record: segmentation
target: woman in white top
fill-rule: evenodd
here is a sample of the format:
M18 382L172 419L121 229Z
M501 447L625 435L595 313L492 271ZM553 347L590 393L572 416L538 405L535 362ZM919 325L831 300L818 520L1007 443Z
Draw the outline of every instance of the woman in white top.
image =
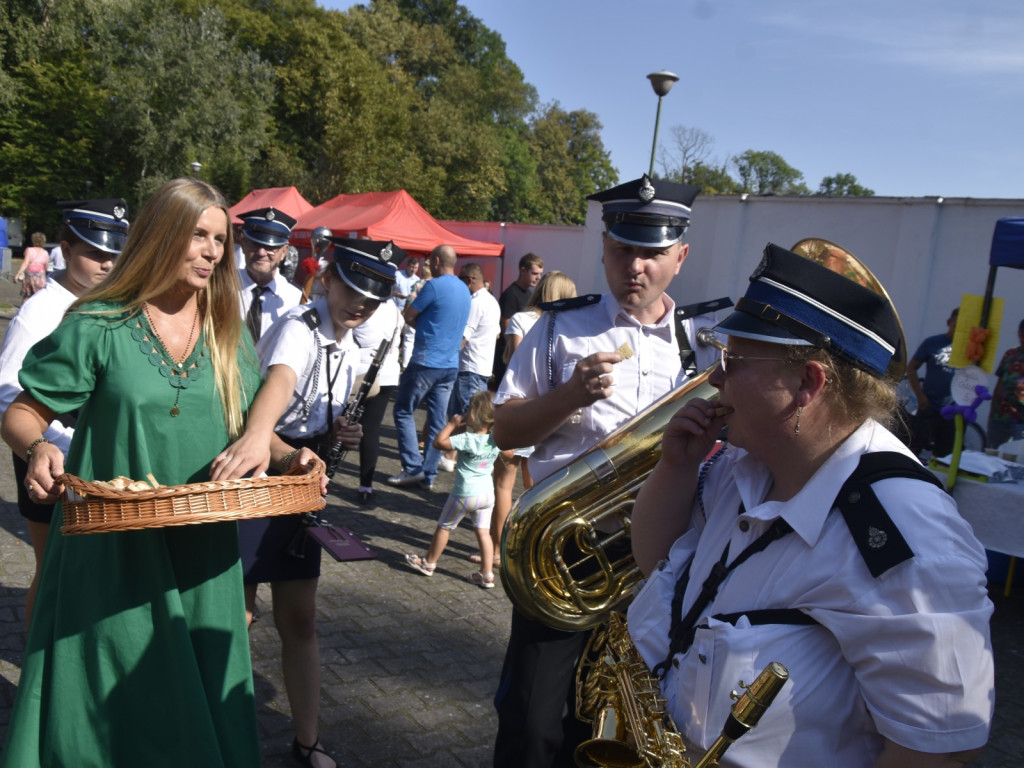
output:
M504 363L508 363L519 344L541 316L543 312L540 305L577 296L576 286L570 277L559 271L549 271L542 276L531 296L525 309L513 315L506 326L505 337ZM524 488L528 489L533 485L525 459L533 452L531 448L503 451L495 462L493 475L495 490L495 502L491 525L491 534L495 548L495 565L501 565L499 556L502 530L512 506L512 496L518 468L522 467ZM470 556L474 563L477 556Z
M213 480L250 471L261 472L270 462L263 442L276 433L292 446L311 448L325 459L337 441L347 449L357 448L363 431L359 423L350 423L343 413L355 386L360 357L352 331L370 318L390 297L395 281L394 253L405 255L389 242L327 237L334 246L334 258L321 273L322 295L286 313L260 340L257 348L265 381L253 403L244 435L214 460ZM238 525L247 617L251 621L259 583L270 583L274 621L282 642L282 665L295 733L291 751L299 762L312 768L332 768L336 763L319 742L320 663L316 627L316 601L321 555L319 543L305 533L304 515L296 514L244 520Z
M0 354L0 418L21 391L18 375L27 352L37 342L50 334L59 324L66 310L75 299L103 280L111 270L124 244L128 226L126 203L122 200L105 199L60 204L65 209L60 237L66 268L47 280L44 287L26 299L8 327ZM18 495L19 512L27 519L29 535L36 559L36 568L26 599L26 624L31 620L42 560L54 505L38 503L30 499L24 485L27 463L12 452ZM54 420L42 435L67 454L74 428L66 421Z

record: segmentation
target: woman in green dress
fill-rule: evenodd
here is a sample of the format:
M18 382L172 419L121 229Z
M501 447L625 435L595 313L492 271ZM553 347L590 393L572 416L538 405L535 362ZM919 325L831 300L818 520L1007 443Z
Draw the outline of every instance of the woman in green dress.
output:
M0 766L257 766L260 754L235 522L227 522L62 537L57 503L15 703ZM85 479L144 478L151 474L164 486L208 480L211 460L243 430L245 414L260 383L257 358L239 318L234 264L227 203L216 189L195 179L176 179L159 188L131 225L125 249L107 280L75 302L57 330L28 351L21 374L22 392L4 415L2 438L30 464L25 483L33 500L55 501L61 489L54 479L65 471ZM78 410L76 431L67 456L40 436L55 415ZM278 465L316 461L311 451L296 452L276 437L270 453Z

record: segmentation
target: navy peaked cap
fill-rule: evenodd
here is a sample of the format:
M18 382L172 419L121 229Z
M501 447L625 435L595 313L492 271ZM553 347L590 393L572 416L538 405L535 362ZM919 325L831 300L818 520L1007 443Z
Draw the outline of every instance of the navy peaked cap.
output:
M105 252L119 254L123 249L126 239L129 225L127 204L123 199L117 198L61 201L56 204L62 209L62 223L81 239Z
M825 349L875 375L884 375L894 355L901 353L902 333L898 317L888 297L810 259L770 243L765 248L762 260L750 277L750 284L744 296L737 302L735 311L715 327L717 332L776 344L809 345Z
M390 297L396 281L396 264L408 255L404 250L389 241L378 241L354 238L332 237L325 238L333 245L334 259L334 266L338 274L347 285L368 298L384 301Z
M640 178L588 196L587 200L594 200L602 203L602 217L609 235L625 243L647 247L665 247L681 240L690 223L692 205L700 191L699 187L659 180L653 181L646 174Z
M285 213L272 207L268 207L237 214L243 220L242 231L246 238L253 242L275 250L287 244L292 229L296 223L296 219Z

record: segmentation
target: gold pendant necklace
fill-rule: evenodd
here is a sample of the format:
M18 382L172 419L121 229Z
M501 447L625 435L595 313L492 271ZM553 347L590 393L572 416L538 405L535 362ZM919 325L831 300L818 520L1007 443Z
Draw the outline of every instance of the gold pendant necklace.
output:
M176 391L175 401L169 413L174 418L181 412L178 406L181 390L189 386L207 366L208 362L204 353L200 353L200 358L185 370L184 363L188 359L198 321L199 309L197 302L192 324L182 360L176 361L163 341L149 312L147 304L143 303L143 310L151 330L167 358L166 362L138 323L132 334L140 344L140 348L147 356L152 364L156 365L161 375L168 379L170 384Z

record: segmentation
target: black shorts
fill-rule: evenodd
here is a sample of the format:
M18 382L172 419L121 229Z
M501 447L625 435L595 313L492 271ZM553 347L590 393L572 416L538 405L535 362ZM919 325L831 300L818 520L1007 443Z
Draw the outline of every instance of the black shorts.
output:
M239 520L239 547L243 570L243 580L245 584L270 583L289 580L315 578L320 575L321 557L321 548L318 542L305 533L302 513Z
M33 522L47 524L51 524L56 504L40 504L31 499L25 486L25 480L27 476L28 463L12 452L13 465L17 489L17 502L19 511L23 517Z

